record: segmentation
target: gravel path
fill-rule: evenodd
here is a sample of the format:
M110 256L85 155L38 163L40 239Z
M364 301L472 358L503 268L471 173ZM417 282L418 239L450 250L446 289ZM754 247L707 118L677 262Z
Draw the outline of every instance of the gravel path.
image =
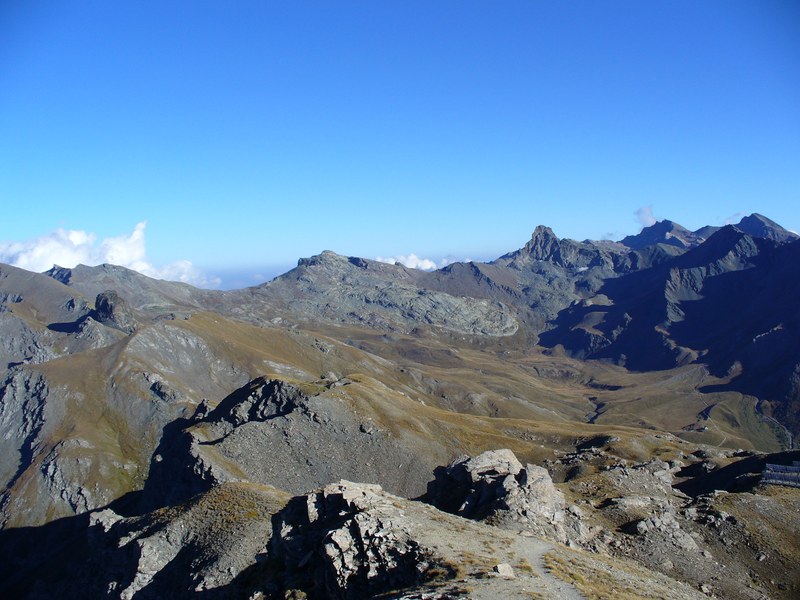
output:
M528 561L540 574L541 590L537 590L549 598L557 598L561 600L584 600L584 596L572 586L548 572L544 563L544 555L554 547L550 544L540 539L522 537L518 546L518 552L525 557Z

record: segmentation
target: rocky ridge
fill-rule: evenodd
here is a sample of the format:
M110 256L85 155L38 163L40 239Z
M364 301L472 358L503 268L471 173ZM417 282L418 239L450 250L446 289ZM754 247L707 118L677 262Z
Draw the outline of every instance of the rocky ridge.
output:
M694 238L669 223L670 236L647 244L559 240L549 228L538 227L527 246L489 263L462 263L431 273L325 252L264 286L229 292L212 292L155 280L109 265L33 273L0 265L0 416L3 488L0 494L3 594L42 598L65 588L82 597L274 596L286 593L344 597L380 593L403 597L557 596L649 592L666 597L794 597L797 496L758 485L758 471L767 460L788 464L797 457L737 450L790 448L797 396L796 299L784 282L797 280L797 237L757 214L734 227L698 230ZM566 355L610 362L578 362ZM404 499L422 495L431 505Z

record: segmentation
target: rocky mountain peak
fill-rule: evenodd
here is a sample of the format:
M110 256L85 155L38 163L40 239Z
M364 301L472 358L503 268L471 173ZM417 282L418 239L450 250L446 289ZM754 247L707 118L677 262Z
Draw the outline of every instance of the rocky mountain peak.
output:
M741 219L736 228L753 236L764 238L779 242L793 241L800 237L795 233L787 230L775 222L764 216L758 213L754 213Z
M697 234L674 222L669 220L661 220L648 227L643 228L639 234L627 236L621 240L621 243L629 248L636 250L641 249L656 244L665 244L675 246L683 249L687 249L696 246L702 242L702 238Z
M591 243L582 243L567 239L559 239L551 228L539 224L535 229L531 238L522 249L505 255L498 259L498 263L508 261L509 266L516 269L525 269L539 262L550 263L559 267L570 268L581 268L601 264L605 262L600 248Z
M344 263L347 261L346 257L340 255L330 250L323 250L320 254L309 257L299 259L297 265L299 267L307 266L305 267L320 265L334 265L338 263Z
M746 261L758 253L758 248L753 236L741 231L737 226L727 225L720 228L701 245L684 254L676 259L676 264L682 268L704 265L709 265L723 260L739 262ZM727 269L732 270L736 268L733 264L729 264Z
M559 240L552 229L543 225L538 225L534 230L530 241L526 244L525 249L531 256L538 260L548 260L558 253L560 245Z

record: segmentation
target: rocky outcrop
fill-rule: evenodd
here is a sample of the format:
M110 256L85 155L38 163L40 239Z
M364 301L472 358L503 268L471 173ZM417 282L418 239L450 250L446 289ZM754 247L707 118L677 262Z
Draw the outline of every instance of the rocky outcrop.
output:
M202 403L193 418L175 421L165 428L161 441L153 456L145 493L148 508L159 502L178 502L222 482L247 480L276 486L293 493L302 493L337 479L379 481L390 491L413 497L421 493L435 463L428 453L406 446L385 427L358 415L336 391L348 384L346 378L302 386L282 380L264 376L256 378L228 395L213 409Z
M530 268L538 263L551 263L559 267L584 270L594 267L613 268L615 251L613 247L594 244L590 242L578 242L568 239L559 239L549 227L539 225L535 229L529 242L521 249L503 256L498 260L507 263L512 269L525 269Z
M33 364L45 362L56 357L56 353L51 347L55 336L49 330L37 330L24 320L18 317L10 311L4 310L0 302L0 372L4 372L8 369L21 364Z
M125 300L114 290L107 290L97 295L95 302L95 309L94 316L97 321L126 333L131 333L136 329L137 323L132 311Z
M524 467L509 449L486 451L475 457L460 457L444 468L438 468L435 472L435 480L430 483L425 499L442 510L510 529L524 530L561 543L584 544L592 534L582 523L580 510L576 507L568 507L563 495L554 485L546 469L529 463Z
M424 580L436 562L431 550L422 546L409 535L411 524L398 503L399 499L387 494L378 486L341 481L327 486L321 490L292 500L277 516L270 548L271 557L284 565L284 588L299 589L320 598L363 598L379 592L412 586Z
M33 463L40 451L42 442L47 433L46 426L49 419L51 429L57 420L59 404L48 402L49 387L45 378L40 373L23 370L17 370L10 374L0 389L0 430L4 434L0 438L0 453L5 458L0 465L0 482L2 489L0 496L0 523L4 526L12 516L9 512L10 492L21 476Z
M0 467L0 479L6 487L11 484L15 475L22 472L29 465L41 431L44 425L48 391L47 381L39 373L19 370L8 377L0 389L0 429L4 434L0 440L2 455L6 457L17 456L17 461L4 460Z
M644 597L660 597L678 600L702 598L703 589L732 598L759 599L757 585L738 591L738 583L719 580L720 567L706 548L700 549L701 540L717 533L723 537L712 553L735 566L731 577L756 577L737 566L747 562L726 548L742 547L760 567L774 559L760 548L750 551L753 542L739 517L720 510L709 496L676 513L667 498L624 496L605 504L604 512L619 511L624 518L643 514L615 533L604 557L547 542L537 536L553 537L553 517L559 512L584 520L590 517L568 506L547 475L529 465L524 468L510 451L498 450L459 459L443 469L453 476L449 481L436 477L444 494L448 483L468 492L460 507L465 516L489 513L481 522L442 512L430 505L389 494L378 485L341 481L293 498L271 487L245 482L220 484L178 505L126 519L114 507L91 512L82 531L60 525L51 532L62 554L39 567L47 577L13 578L11 587L0 588L14 597L108 598L273 598L346 599L380 597L414 599L555 597L576 600L583 594L602 593L612 598L625 591ZM655 461L631 468L631 477L667 485L670 475L666 463ZM750 494L746 510L767 511L763 519L772 521L782 505ZM649 569L615 559L616 555L632 558ZM39 530L27 532L34 547ZM64 548L79 548L80 552L63 552ZM75 536L64 545L65 533ZM675 578L691 582L695 590Z
M263 422L276 417L287 415L294 411L308 412L307 403L308 395L304 393L296 386L281 380L258 377L247 384L221 402L215 409L204 418L209 421L224 421L231 424L235 428L249 422Z

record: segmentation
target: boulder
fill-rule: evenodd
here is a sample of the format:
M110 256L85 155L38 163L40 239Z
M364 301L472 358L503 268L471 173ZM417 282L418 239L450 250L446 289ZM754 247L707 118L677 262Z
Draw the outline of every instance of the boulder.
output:
M335 598L360 598L392 589L398 589L422 581L431 563L432 553L409 536L412 526L395 497L385 492L377 485L353 483L343 480L307 495L294 498L275 518L269 555L284 566L284 588L302 590L316 597Z
M435 480L429 483L425 499L439 509L472 519L479 520L505 528L523 530L562 543L581 544L589 538L589 532L582 522L582 513L578 510L568 511L564 496L554 485L548 471L542 467L530 464L523 466L510 449L486 451L475 457L460 457L444 468L439 468L434 472Z

